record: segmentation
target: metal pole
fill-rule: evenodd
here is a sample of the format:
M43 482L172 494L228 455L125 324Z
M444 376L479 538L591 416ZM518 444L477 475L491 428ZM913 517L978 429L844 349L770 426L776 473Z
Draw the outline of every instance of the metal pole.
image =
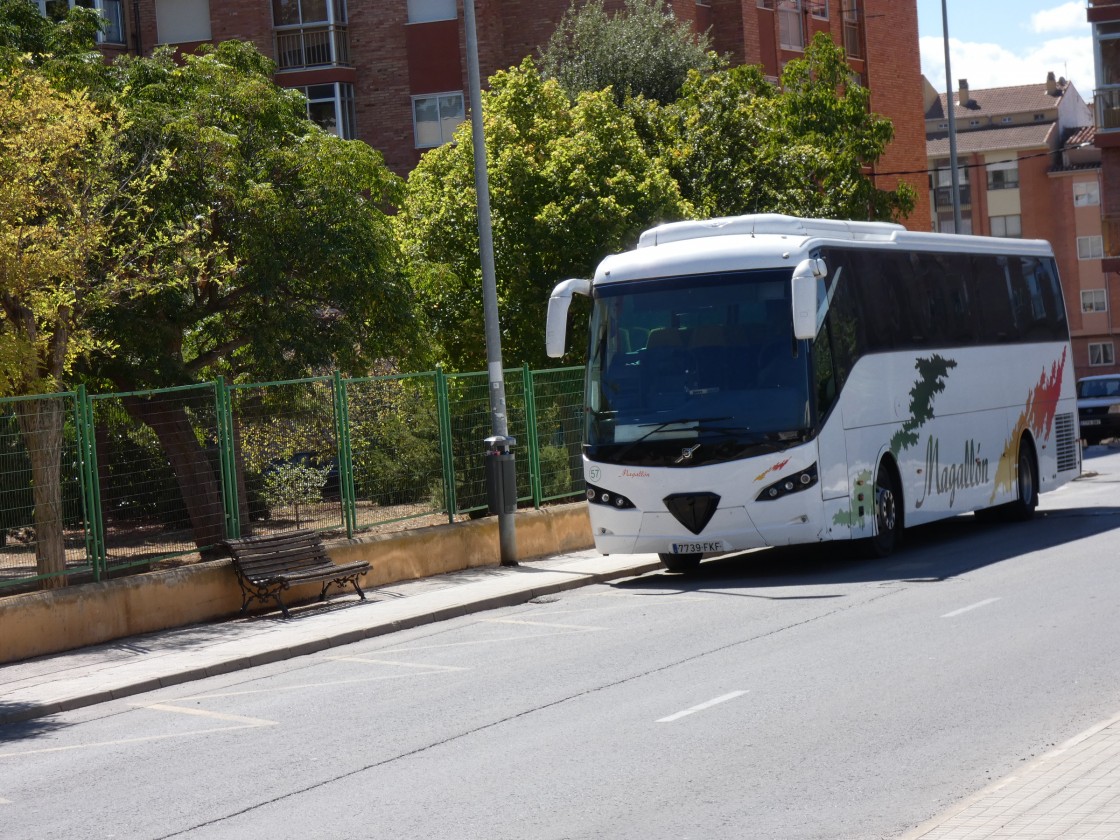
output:
M508 427L501 347L489 193L483 120L475 11L473 0L464 0L465 32L467 55L468 84L470 89L472 131L484 313L492 434L496 439L509 442L497 445L512 459ZM498 520L501 566L517 566L515 513L504 509L498 512Z
M955 109L950 62L950 54L946 0L942 0L943 32L946 79L946 103L948 115L952 199L954 218L954 233L961 233L961 227L962 223L960 201L955 122Z

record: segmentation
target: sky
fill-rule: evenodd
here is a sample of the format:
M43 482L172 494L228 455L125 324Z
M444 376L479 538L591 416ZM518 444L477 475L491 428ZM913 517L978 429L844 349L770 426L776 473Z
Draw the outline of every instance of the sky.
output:
M959 79L965 78L973 90L1045 82L1048 71L1069 79L1085 101L1091 101L1095 84L1091 30L1086 18L1086 0L944 0L948 21L950 52L951 86L955 91ZM917 0L922 73L939 92L946 90L944 32L941 0Z

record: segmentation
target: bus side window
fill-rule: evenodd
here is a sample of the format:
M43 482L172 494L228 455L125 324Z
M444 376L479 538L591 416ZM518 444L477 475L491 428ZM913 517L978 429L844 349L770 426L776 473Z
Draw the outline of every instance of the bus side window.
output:
M981 311L982 335L988 336L997 343L1018 342L1019 334L1013 303L1015 296L1010 263L1007 257L971 256L974 280L977 291L976 300Z

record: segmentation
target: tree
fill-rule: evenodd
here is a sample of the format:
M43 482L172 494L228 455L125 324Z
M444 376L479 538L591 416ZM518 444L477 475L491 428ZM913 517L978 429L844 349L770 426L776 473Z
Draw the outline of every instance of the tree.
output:
M370 146L331 136L307 119L303 95L273 84L273 64L249 44L231 41L176 62L168 49L147 58L121 59L114 65L111 82L129 119L124 143L137 154L165 153L169 158L168 176L151 198L151 223L157 227L195 222L199 247L195 261L150 266L174 274L174 282L101 313L99 327L120 337L120 351L96 356L88 371L120 392L179 385L222 373L232 377L288 379L331 367L359 375L379 356L409 357L416 345L410 293L400 269L398 251L385 208L396 200L401 184ZM132 415L153 427L173 465L199 546L222 540L221 522L206 514L220 505L219 485L185 409L135 397L125 403Z
M664 135L670 138L667 158L684 194L704 216L773 212L830 218L885 220L905 217L913 208L916 194L907 183L892 191L877 189L868 172L894 136L891 123L869 111L870 92L853 81L842 50L821 32L806 49L804 58L787 63L778 88L768 83L756 67L738 67L706 76L691 74L679 99L664 110Z
M544 364L543 327L547 298L554 284L565 277L587 276L604 255L634 244L640 231L654 223L686 217L690 211L664 166L647 152L636 132L633 121L606 92L582 93L573 104L556 81L543 79L529 58L521 66L493 75L483 101L503 353L512 362ZM479 369L485 365L485 349L481 340L483 317L470 124L463 124L455 134L455 142L427 152L409 178L405 201L395 221L436 346L438 357L456 369Z
M96 49L96 33L105 24L98 12L89 7L73 6L63 20L55 21L41 14L37 4L28 0L0 0L0 69L18 66L34 67L44 74L56 88L64 90L84 90L95 93L104 89L105 66L101 55Z
M64 389L82 355L114 348L113 338L90 325L94 313L137 291L108 259L97 258L104 240L137 234L147 211L146 199L164 175L162 163L139 160L120 147L120 114L101 111L84 93L57 91L43 75L16 65L0 78L0 395L47 393ZM56 398L25 402L17 417L30 459L37 535L37 564L40 575L52 576L64 569L60 475L64 403ZM134 256L143 260L171 241L164 230ZM106 270L94 274L89 267L99 261ZM58 577L45 577L45 586L58 585Z
M612 88L617 103L621 104L628 97L640 96L663 103L671 102L678 96L690 70L709 72L719 66L720 61L710 50L710 40L706 34L696 35L687 21L678 21L663 0L626 0L624 11L608 16L602 0L594 0L581 4L574 0L541 55L541 71L546 78L556 78L573 99L580 92Z

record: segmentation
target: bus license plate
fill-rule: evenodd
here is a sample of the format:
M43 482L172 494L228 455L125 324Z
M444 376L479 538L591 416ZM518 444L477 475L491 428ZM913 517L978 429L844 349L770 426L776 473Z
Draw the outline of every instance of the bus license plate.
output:
M725 542L721 540L716 541L704 541L690 542L670 543L670 553L679 554L704 553L724 552L728 550Z
M1101 419L1087 419L1080 421L1080 426L1095 426L1101 424Z

